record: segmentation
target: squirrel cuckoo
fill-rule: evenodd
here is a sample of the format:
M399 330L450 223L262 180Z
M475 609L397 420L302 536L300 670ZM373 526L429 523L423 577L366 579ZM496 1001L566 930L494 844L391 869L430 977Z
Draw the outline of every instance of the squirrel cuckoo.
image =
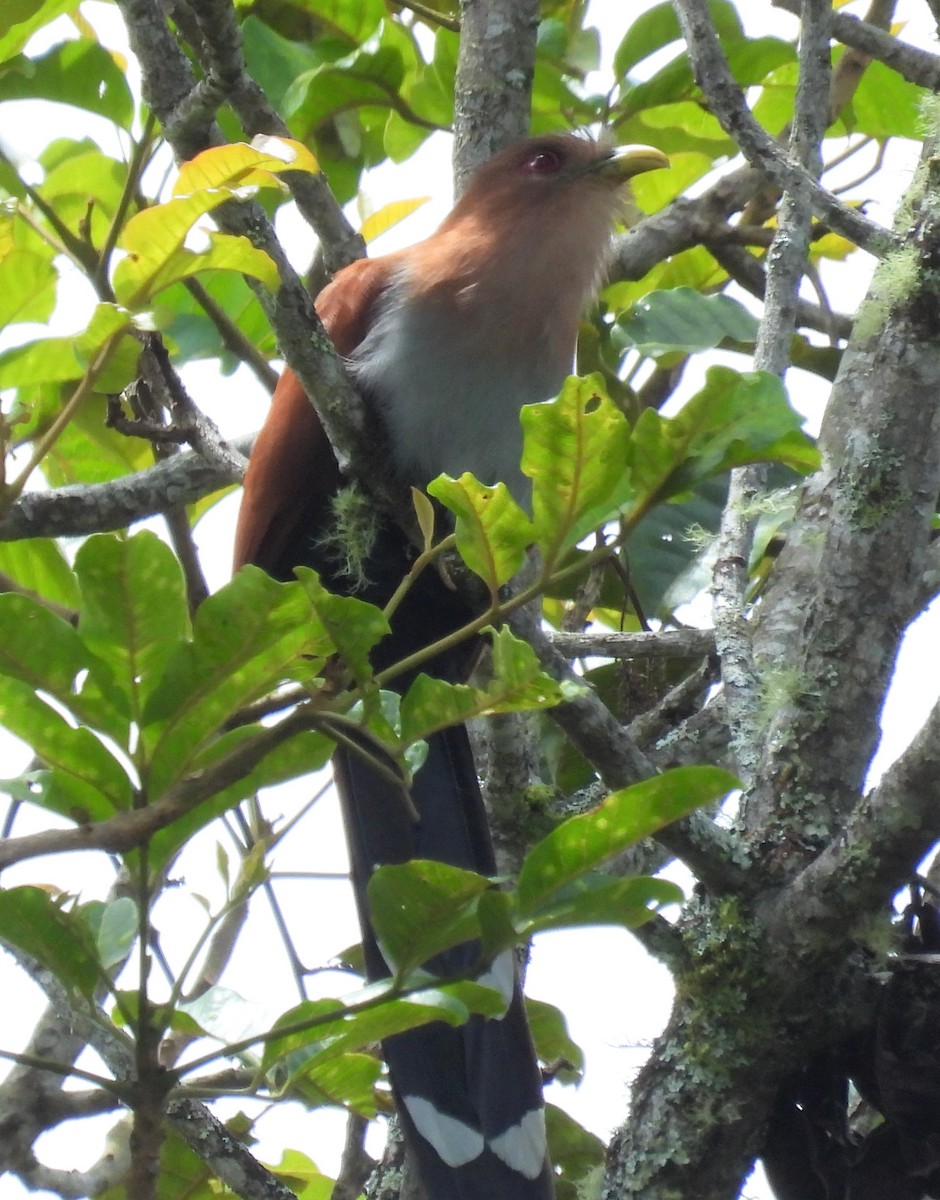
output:
M443 471L456 477L468 469L484 482L503 481L524 501L528 488L520 469L520 406L554 397L571 368L579 319L603 274L623 183L634 174L667 165L665 155L647 146L613 151L583 137L553 135L518 141L482 166L436 234L410 248L377 259L357 261L339 272L315 302L320 316L388 447L392 469L403 485L423 486ZM507 954L486 976L503 991L509 1008L501 1019L473 1018L459 1030L438 1022L388 1039L384 1048L401 1118L431 1200L548 1200L555 1193L546 1149L541 1080L511 959ZM286 369L250 459L236 538L235 568L251 561L285 581L299 564L316 567L327 586L384 605L408 569L414 553L403 534L388 523L377 535L363 576L350 580L330 539L331 501L344 482L317 415L294 374ZM334 757L370 979L389 974L369 924L366 884L374 867L419 856L493 875L496 866L466 729L457 726L431 737L426 762L414 775L410 795L419 819L414 822L393 783L356 752L341 748ZM464 601L433 571L424 571L392 618L392 631L372 656L377 669L389 665L465 623L471 615ZM478 948L464 945L439 957L428 968L449 975L477 968ZM441 655L425 669L450 681L464 678L471 654L464 648Z

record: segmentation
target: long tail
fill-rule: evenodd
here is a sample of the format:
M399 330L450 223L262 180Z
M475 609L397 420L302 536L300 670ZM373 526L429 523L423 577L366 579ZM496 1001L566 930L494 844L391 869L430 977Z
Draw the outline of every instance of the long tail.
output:
M491 982L501 984L510 1007L501 1019L473 1018L458 1029L439 1021L385 1040L384 1049L399 1110L431 1200L550 1200L554 1193L546 1146L541 1080L510 953L494 965ZM363 933L367 970L372 979L389 974L370 927L366 886L377 865L425 857L488 874L496 873L492 846L466 729L456 726L430 738L427 759L414 778L410 796L421 819L414 823L393 783L375 771L363 757L343 749L334 756L334 772L343 807L356 897ZM476 958L475 948L466 945L445 953L431 965L443 973L465 971Z
M473 1018L459 1029L437 1022L388 1039L383 1047L409 1144L414 1149L430 1200L552 1200L554 1189L546 1147L541 1079L511 954L492 971L502 982L508 1008L502 1019ZM394 783L353 751L341 749L334 756L334 771L343 809L368 974L372 980L389 975L372 932L366 889L374 867L424 857L490 875L496 872L491 839L466 729L455 726L429 738L427 759L414 778L410 797L421 819L415 823ZM413 553L401 533L386 526L377 537L366 566L368 582L353 588L315 538L294 537L266 567L275 577L290 579L295 565L302 562L317 569L327 586L384 606L408 570ZM373 664L378 670L404 659L463 625L471 615L464 601L431 569L421 575L392 620L392 633L373 651ZM426 665L430 673L453 681L464 678L476 652L464 645ZM474 947L456 947L428 966L443 973L463 973L477 961Z

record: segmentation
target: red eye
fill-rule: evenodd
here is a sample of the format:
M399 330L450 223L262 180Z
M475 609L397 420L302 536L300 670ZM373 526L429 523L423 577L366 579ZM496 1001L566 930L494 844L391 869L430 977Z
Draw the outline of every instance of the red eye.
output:
M523 170L527 173L535 175L549 175L557 173L561 168L563 164L562 156L554 150L542 150L532 155L523 165Z

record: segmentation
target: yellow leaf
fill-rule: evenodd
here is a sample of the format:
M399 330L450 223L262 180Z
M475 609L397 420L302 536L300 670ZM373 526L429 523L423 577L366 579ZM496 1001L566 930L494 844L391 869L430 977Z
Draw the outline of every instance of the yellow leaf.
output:
M424 197L395 201L385 205L363 221L361 227L360 232L364 240L369 243L376 239L379 235L387 231L426 203L430 197Z
M188 250L179 243L168 247L164 241L156 251L130 254L117 265L114 274L114 291L119 302L133 309L145 305L156 293L173 283L203 270L218 269L234 270L257 278L271 290L277 289L279 279L275 264L265 252L252 246L247 238L212 232L207 234L208 249L203 251Z
M295 140L259 135L252 144L234 143L208 149L182 165L173 190L174 197L186 196L204 189L276 186L282 186L275 176L281 172L298 170L316 174L319 169L317 160L303 144Z
M434 507L427 495L416 488L412 487L411 492L412 503L423 539L423 547L426 551L432 546L433 542L435 519Z
M815 240L811 246L811 254L814 259L825 258L843 261L851 254L855 252L857 248L855 244L840 235L830 232Z
M117 305L103 302L98 304L84 332L75 339L74 347L77 357L84 365L88 365L110 340L126 330L133 329L133 322L129 313Z
M13 222L12 216L5 212L0 211L0 259L4 258L14 247Z

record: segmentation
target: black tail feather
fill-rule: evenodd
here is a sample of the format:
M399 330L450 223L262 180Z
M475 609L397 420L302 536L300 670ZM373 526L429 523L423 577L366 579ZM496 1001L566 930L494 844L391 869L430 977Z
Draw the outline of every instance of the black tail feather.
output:
M473 1018L457 1029L439 1021L387 1039L383 1046L400 1112L432 1200L550 1200L554 1192L546 1151L540 1074L526 1020L523 999L509 962L511 1001L502 1019ZM334 771L344 811L355 891L363 933L365 957L370 979L389 975L371 929L366 888L375 866L425 857L492 876L495 862L467 732L459 725L429 738L427 759L415 776L409 796L420 819L416 823L396 784L353 750L339 750L334 759ZM460 975L476 964L480 950L472 944L446 951L433 962L435 971Z
M523 998L510 963L506 964L508 1010L500 1020L473 1017L460 1029L438 1022L389 1038L383 1046L403 1125L418 1159L430 1200L551 1200L554 1191L545 1142L541 1079L526 1018ZM367 970L371 980L390 974L377 946L370 919L366 886L375 867L423 857L492 876L497 869L467 731L459 725L431 736L425 762L414 776L407 805L393 772L379 772L366 755L344 747L334 754L334 773L342 805ZM371 657L377 671L393 665L465 624L473 614L464 601L432 567L421 575L392 620L392 634L380 643ZM366 568L368 583L352 588L318 542L311 540L300 552L292 546L275 572L286 579L300 560L318 570L326 586L384 606L408 570L413 552L400 531L386 527L377 537ZM426 664L427 673L452 681L464 679L476 655L475 646L464 644ZM477 964L479 948L469 944L441 954L428 968L447 974L461 975ZM403 678L394 685L405 691L411 678Z

